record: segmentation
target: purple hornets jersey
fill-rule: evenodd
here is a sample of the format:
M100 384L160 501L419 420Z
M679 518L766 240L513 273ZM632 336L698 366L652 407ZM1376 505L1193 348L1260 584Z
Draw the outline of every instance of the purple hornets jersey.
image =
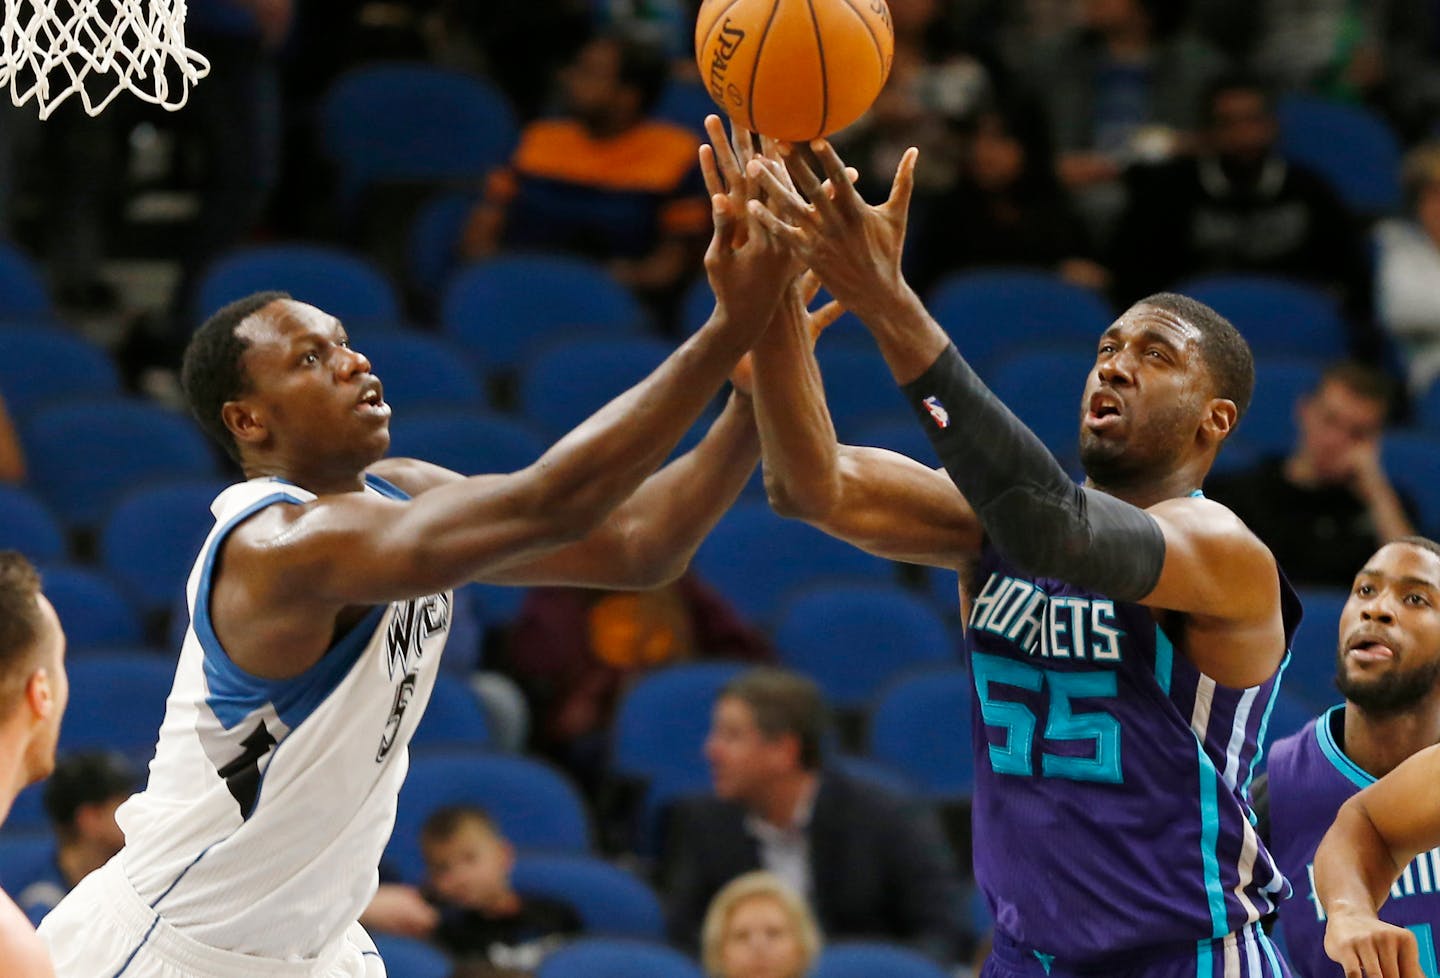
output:
M1001 934L1042 959L1083 966L1133 962L1161 948L1191 947L1199 960L1194 973L1208 976L1217 941L1270 913L1291 891L1254 829L1248 791L1281 672L1260 685L1239 690L1218 685L1175 651L1148 608L1112 600L1057 580L1031 577L1006 562L987 541L977 566L967 629L967 650L976 693L973 711L976 772L973 812L976 875ZM1250 962L1243 973L1281 973L1273 949L1262 937L1243 946L1267 960ZM1299 618L1299 600L1281 577L1287 647ZM1228 963L1215 961L1216 973L1231 974Z
M1343 740L1344 705L1334 707L1296 733L1275 743L1268 766L1271 851L1296 890L1296 898L1282 905L1280 919L1290 962L1302 978L1343 978L1343 969L1324 954L1323 942L1326 920L1314 892L1313 861L1318 844L1346 800L1376 780L1347 757L1340 745ZM1418 855L1404 870L1379 914L1383 921L1412 930L1417 936L1422 967L1429 978L1438 978L1434 931L1440 928L1440 848Z

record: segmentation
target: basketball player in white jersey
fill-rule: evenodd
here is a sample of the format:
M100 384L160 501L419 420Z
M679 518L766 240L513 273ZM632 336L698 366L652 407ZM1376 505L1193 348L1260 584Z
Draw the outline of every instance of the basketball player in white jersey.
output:
M54 767L60 722L69 695L64 665L65 637L54 609L41 592L39 576L27 560L11 550L0 552L0 824L4 821L17 794L28 785L47 776ZM46 948L19 907L0 890L0 973L9 978L48 978L54 974Z
M356 920L377 887L377 862L391 830L411 737L430 694L451 614L451 589L467 582L646 587L680 573L703 535L740 491L759 455L748 397L736 394L697 449L656 471L778 309L798 269L745 213L743 198L717 193L707 271L718 300L710 322L645 379L576 428L531 466L511 475L465 477L416 460L386 458L389 414L378 380L337 319L280 293L253 295L220 311L195 334L181 376L195 416L238 458L248 479L214 501L215 523L187 584L191 618L146 788L117 812L127 846L53 910L40 926L62 978L211 978L384 975L383 963ZM712 190L720 189L709 146L701 158Z

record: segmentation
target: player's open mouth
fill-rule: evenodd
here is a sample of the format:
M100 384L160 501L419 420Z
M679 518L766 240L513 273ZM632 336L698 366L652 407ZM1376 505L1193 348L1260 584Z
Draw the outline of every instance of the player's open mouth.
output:
M382 391L378 383L366 388L357 403L355 410L359 413L376 416L390 416L390 406L384 402Z
M1369 640L1363 640L1352 644L1347 653L1349 657L1364 662L1375 662L1391 660L1395 657L1395 653L1389 646L1377 641Z
M1097 431L1107 430L1115 427L1121 423L1123 415L1121 402L1113 395L1103 392L1097 392L1090 399L1084 422L1087 428Z

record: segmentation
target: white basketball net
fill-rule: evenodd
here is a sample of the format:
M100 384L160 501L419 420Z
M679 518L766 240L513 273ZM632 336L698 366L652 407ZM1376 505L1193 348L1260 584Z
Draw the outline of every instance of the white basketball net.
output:
M129 90L142 99L172 111L187 101L190 87L209 72L209 62L184 44L185 0L5 0L5 15L0 30L0 86L8 87L15 106L35 99L42 120L67 98L77 94L89 116L96 116L122 91Z

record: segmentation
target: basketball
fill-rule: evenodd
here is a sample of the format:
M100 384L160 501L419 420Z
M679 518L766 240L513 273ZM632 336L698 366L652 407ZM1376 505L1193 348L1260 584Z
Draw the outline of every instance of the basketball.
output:
M705 0L699 11L696 28L696 55L702 81L713 99L737 124L780 140L800 142L831 134L857 120L877 97L889 73L893 52L893 28L886 0Z

